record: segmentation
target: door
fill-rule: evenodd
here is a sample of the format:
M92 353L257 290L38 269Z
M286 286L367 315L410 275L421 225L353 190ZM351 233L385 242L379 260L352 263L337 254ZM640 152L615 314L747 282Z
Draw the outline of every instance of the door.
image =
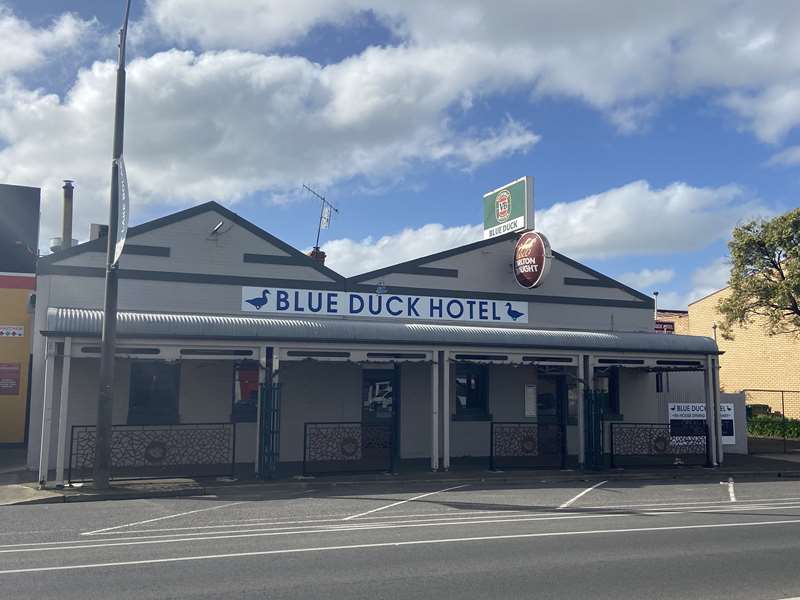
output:
M369 463L374 463L377 469L394 469L399 436L398 427L398 398L397 373L396 369L376 369L364 368L362 372L362 457Z
M552 456L563 466L566 455L566 420L568 396L567 376L558 368L538 367L537 372L537 405L539 452L543 454Z

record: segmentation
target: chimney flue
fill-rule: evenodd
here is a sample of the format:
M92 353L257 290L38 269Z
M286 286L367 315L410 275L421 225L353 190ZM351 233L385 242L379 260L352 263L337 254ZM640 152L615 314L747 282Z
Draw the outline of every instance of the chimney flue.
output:
M70 248L72 244L73 208L73 191L74 189L72 180L64 180L63 193L63 203L61 249L64 250Z

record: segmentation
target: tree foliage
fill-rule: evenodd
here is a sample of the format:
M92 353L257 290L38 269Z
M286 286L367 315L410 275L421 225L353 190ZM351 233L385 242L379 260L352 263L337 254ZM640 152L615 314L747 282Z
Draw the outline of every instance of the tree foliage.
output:
M800 335L800 209L796 209L769 220L752 221L735 228L732 239L729 244L731 267L730 284L730 294L719 302L717 308L724 319L720 327L724 338L731 339L733 326L747 326L756 323L764 328L767 335L789 334Z

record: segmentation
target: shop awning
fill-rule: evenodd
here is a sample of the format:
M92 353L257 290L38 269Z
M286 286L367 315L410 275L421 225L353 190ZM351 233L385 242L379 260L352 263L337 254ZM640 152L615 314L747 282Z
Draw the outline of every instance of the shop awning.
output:
M475 346L482 347L547 349L706 355L719 353L715 340L707 337L652 333L605 332L488 327L463 325L301 318L277 318L253 316L142 312L119 312L117 324L117 335L122 338L217 340L259 340L278 343L282 341L360 344L396 344L426 346ZM100 337L103 315L101 309L49 308L43 334L49 336Z

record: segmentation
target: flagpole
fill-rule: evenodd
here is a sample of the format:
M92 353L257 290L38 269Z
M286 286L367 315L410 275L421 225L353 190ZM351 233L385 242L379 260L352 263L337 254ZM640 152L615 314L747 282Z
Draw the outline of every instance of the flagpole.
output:
M125 69L125 54L128 23L131 0L127 0L123 25L119 33L119 45L114 124L112 169L107 247L103 326L102 330L98 401L97 410L95 455L93 476L95 489L105 489L109 487L111 455L111 443L114 393L114 357L115 351L118 290L118 264L117 241L119 230L119 199L120 165L123 148L125 93L126 74Z

